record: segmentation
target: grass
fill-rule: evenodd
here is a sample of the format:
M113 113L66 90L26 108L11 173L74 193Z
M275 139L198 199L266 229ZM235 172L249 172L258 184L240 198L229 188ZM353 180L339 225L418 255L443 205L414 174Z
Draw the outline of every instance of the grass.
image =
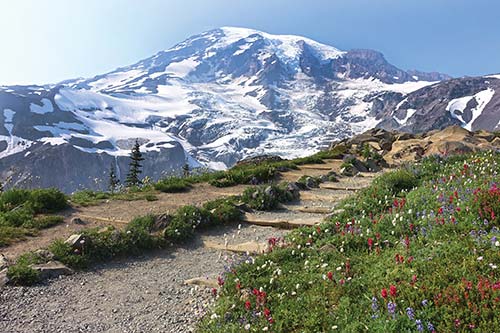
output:
M154 184L154 188L159 191L169 193L183 192L188 190L191 188L192 180L182 178L174 177L169 177L161 180Z
M245 263L232 267L220 278L225 282L217 292L217 301L212 313L208 314L199 326L200 332L259 332L264 330L276 332L412 332L499 331L500 319L497 315L500 296L500 224L499 153L490 153L458 156L446 159L430 158L415 166L383 175L368 188L343 201L337 214L318 226L300 228L289 234L285 245Z
M33 190L11 189L0 194L0 246L7 246L17 241L22 240L29 236L33 236L37 235L39 230L53 226L62 222L63 218L59 216L46 215L64 210L68 205L66 196L61 192L55 189L37 189Z

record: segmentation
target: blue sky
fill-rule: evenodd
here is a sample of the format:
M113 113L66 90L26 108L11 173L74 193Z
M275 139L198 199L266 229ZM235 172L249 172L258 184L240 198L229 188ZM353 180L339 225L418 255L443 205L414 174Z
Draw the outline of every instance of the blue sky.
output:
M344 50L355 48L370 48L382 51L390 62L401 68L443 72L455 76L500 73L500 2L492 0L243 0L7 0L0 0L0 84L52 83L71 78L94 76L150 56L160 50L168 48L193 34L221 26L236 26L252 28L272 33L303 35Z

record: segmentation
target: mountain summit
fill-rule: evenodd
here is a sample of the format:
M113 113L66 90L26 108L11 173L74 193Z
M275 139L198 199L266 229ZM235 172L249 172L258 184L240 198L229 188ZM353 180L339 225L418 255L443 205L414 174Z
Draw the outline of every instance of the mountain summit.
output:
M376 126L417 131L422 127L429 128L457 124L475 129L475 124L492 124L481 117L483 109L496 116L486 108L494 94L477 94L486 89L494 91L499 80L493 77L474 85L467 85L458 79L448 88L438 88L450 78L444 74L402 70L388 63L381 53L370 50L342 51L304 37L288 35L273 35L251 29L224 27L193 36L169 49L129 66L87 79L67 80L57 85L0 87L0 163L0 171L3 177L20 186L56 186L66 191L72 191L80 187L103 188L110 163L115 163L118 175L126 174L129 150L137 138L146 157L144 168L145 174L155 179L168 174L181 172L182 165L189 163L192 167L225 168L246 157L265 153L291 157L305 155L329 145L331 141L348 137ZM446 110L447 105L437 108L432 107L443 93L446 97L441 103L463 97L462 92L471 96L466 105ZM425 112L432 112L432 119L440 118L439 122L425 123ZM422 97L426 100L425 105L418 104Z

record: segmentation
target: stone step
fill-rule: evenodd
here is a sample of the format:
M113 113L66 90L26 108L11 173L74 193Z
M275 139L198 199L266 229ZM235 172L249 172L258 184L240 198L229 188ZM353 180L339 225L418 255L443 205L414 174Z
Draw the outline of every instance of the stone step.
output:
M329 214L331 213L333 209L332 207L312 206L299 206L287 205L289 206L285 206L288 210L293 211L306 213L323 214Z
M228 251L238 253L242 253L257 254L264 253L267 249L266 243L259 243L254 241L250 241L242 243L236 244L225 244L212 241L208 240L204 240L203 245L204 247L212 249Z
M112 218L108 218L96 216L92 216L84 214L76 214L74 218L79 218L84 221L101 222L107 222L113 224L127 224L131 221L118 220L120 219Z
M338 202L347 197L350 194L345 193L345 189L343 189L341 193L335 193L332 189L331 193L324 193L312 190L313 191L301 191L300 196L301 200L314 201L315 201Z
M246 214L244 220L246 222L252 224L263 226L269 226L277 228L286 229L291 229L298 228L304 226L310 226L318 224L322 222L324 216L316 217L299 217L292 219L285 219L277 217L273 217L272 214L261 215L251 214Z
M217 279L205 277L197 277L195 278L189 279L184 281L185 286L186 285L192 285L196 286L212 288L216 288L218 287L218 283Z
M332 166L332 165L314 164L310 164L312 165L302 165L298 168L301 169L314 170L331 171L333 167Z
M352 186L346 185L348 186L342 186L342 184L336 183L323 183L319 185L321 189L334 190L352 191L355 192L364 188L366 186Z

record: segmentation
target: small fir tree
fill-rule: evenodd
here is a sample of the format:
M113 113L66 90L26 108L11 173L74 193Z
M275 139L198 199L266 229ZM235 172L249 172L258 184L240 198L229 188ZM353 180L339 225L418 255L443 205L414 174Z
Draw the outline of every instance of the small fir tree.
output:
M118 186L120 182L121 181L117 178L116 171L116 167L114 162L112 162L110 166L109 175L109 181L108 185L109 187L109 191L112 193L114 193Z
M144 159L140 150L140 146L138 140L136 139L134 146L131 151L130 158L131 160L129 166L129 172L126 179L126 183L128 187L137 186L141 185L141 181L139 178L139 174L142 173L141 167L143 166L139 163L144 160Z
M189 164L187 163L185 163L182 168L184 177L189 177L190 171Z

